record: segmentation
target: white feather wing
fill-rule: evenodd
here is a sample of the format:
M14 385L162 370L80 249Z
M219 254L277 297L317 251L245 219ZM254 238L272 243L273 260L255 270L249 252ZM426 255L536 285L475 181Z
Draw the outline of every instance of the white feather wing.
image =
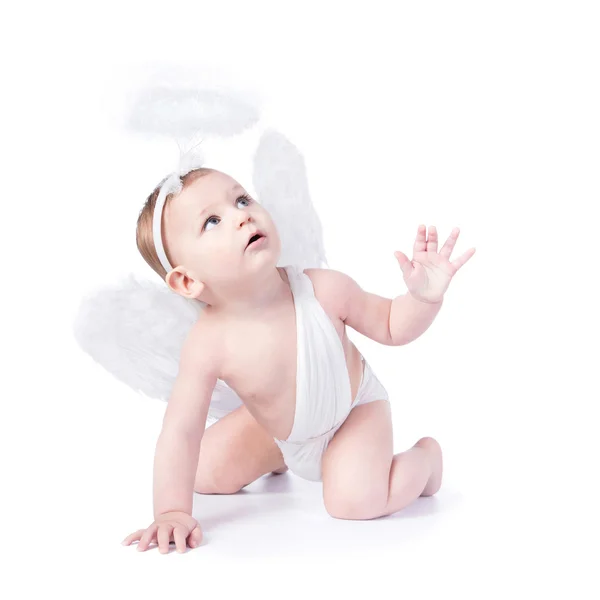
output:
M253 175L253 183L259 203L270 213L280 235L282 249L278 267L292 264L303 268L320 268L327 263L321 223L310 196L305 164L302 154L283 134L270 129L263 132L254 156Z
M179 369L179 359L184 341L203 308L197 301L185 299L165 286L148 281L138 280L131 274L113 286L102 288L89 293L83 298L73 325L74 336L82 349L115 377L136 391L153 398L167 401ZM211 403L211 415L220 416L241 405L241 400L233 390L222 381L218 379Z

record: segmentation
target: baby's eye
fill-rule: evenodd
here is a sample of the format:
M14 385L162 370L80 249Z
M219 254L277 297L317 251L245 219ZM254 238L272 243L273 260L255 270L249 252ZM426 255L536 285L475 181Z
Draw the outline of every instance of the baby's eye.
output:
M203 228L205 231L209 230L207 226L209 225L211 221L216 220L218 224L219 220L219 218L215 216L210 216L206 221Z
M248 206L250 204L251 200L249 196L245 195L237 199L237 202L246 202L246 206Z
M213 215L207 219L203 227L203 231L207 231L210 229L206 226L209 225L211 221L215 220L218 222L214 224L218 224L219 221L220 223L220 218L216 216ZM246 193L245 195L240 197L236 199L236 204L240 202L246 202L245 206L249 206L252 201L252 200Z

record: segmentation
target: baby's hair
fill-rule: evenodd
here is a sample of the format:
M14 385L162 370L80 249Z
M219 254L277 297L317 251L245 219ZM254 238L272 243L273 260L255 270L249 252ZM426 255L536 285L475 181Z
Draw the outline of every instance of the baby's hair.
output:
M153 216L156 203L162 184L166 179L165 177L148 197L138 216L136 231L136 241L137 247L143 258L148 264L165 282L167 273L162 265L157 255L153 237ZM199 178L214 172L214 169L201 167L193 170L181 177L183 188ZM163 244L168 260L171 265L175 265L170 253L163 233ZM162 214L174 196L172 192L166 196L165 203Z

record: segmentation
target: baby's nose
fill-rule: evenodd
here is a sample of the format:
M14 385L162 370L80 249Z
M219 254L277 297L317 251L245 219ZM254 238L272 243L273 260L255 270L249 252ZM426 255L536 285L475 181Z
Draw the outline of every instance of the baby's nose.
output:
M244 223L253 221L251 215L247 213L243 213L242 215L238 217L238 227L241 227Z

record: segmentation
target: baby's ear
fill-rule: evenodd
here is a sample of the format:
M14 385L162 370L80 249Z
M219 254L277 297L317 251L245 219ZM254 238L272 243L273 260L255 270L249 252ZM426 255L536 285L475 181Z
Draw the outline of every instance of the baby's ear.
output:
M192 277L192 276L178 267L172 271L167 276L167 284L171 290L188 299L200 299L201 294L205 291L205 284L201 281Z
M189 280L191 284L188 289L188 298L192 298L198 300L205 301L201 297L206 287L204 283L198 280Z

